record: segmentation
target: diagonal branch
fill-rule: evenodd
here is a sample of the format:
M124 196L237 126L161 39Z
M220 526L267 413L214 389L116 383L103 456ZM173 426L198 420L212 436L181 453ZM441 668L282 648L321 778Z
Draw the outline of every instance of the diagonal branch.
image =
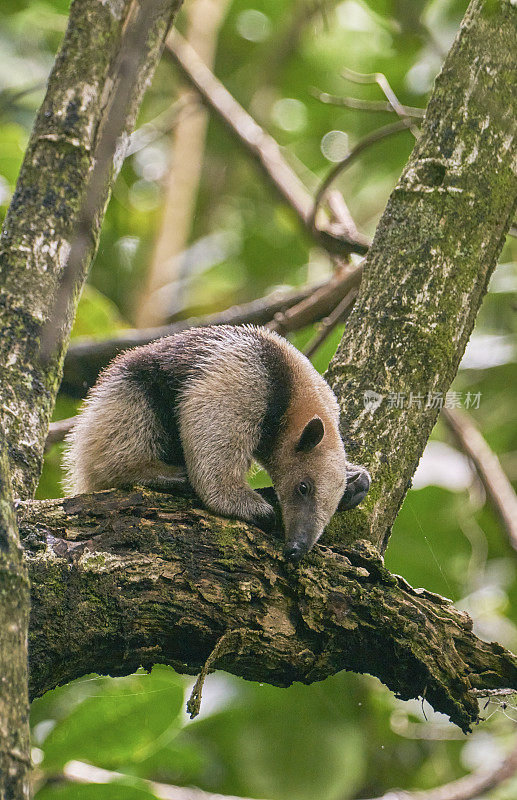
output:
M509 540L513 548L517 551L517 496L496 455L492 450L469 415L460 410L443 408L441 413L444 420L462 449L469 457L474 465L488 497L508 534Z
M176 31L167 41L167 50L181 70L182 74L195 86L204 101L218 116L265 173L276 190L295 212L305 228L311 229L310 222L313 204L311 196L299 178L285 160L275 139L265 132L251 116L240 105L201 60L185 40ZM368 240L357 232L352 236L348 233L338 234L326 221L321 223L318 229L318 237L320 244L330 252L341 255L353 252L364 254L368 248Z
M366 538L383 551L395 519L438 414L440 406L431 401L436 395L443 397L455 375L517 204L517 178L515 174L517 97L513 85L517 65L515 48L508 46L517 36L517 16L510 0L499 0L487 14L487 0L473 0L436 83L427 109L422 134L388 202L366 260L359 296L347 323L346 332L326 374L342 407L341 427L352 460L366 465L372 476L372 485L361 512L347 519L347 530L335 528L335 536L350 541ZM375 408L366 401L373 391L381 401ZM389 397L406 397L406 404L389 403Z
M62 389L71 396L82 397L95 382L101 370L120 352L181 331L187 328L226 324L268 324L274 320L276 329L284 333L300 329L328 315L350 289L359 285L362 273L362 264L353 267L349 264L342 267L327 281L317 286L310 286L288 292L275 292L263 298L202 317L190 318L156 328L123 331L115 338L98 341L88 338L73 341L65 358Z
M315 222L319 208L328 190L338 175L350 167L357 159L361 153L371 145L385 138L409 129L405 120L403 119L374 130L369 134L365 136L351 149L349 153L331 169L320 185L315 195L313 208L308 223L309 227L314 228Z
M514 776L517 771L517 749L515 745L503 762L494 769L490 770L483 769L459 779L430 790L410 792L395 789L374 800L473 800L500 786L506 781Z

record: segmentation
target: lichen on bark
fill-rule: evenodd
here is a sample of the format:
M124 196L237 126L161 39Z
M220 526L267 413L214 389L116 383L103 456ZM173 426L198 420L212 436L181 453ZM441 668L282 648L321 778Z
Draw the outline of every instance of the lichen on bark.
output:
M0 543L0 800L28 800L30 792L29 710L27 684L28 673L27 660L27 636L29 617L29 586L27 566L20 543L12 495L5 442L0 439Z
M137 25L139 6L130 0L102 3L92 0L75 0L71 8L69 25L48 83L46 96L35 123L14 194L3 227L0 248L0 446L0 800L24 800L29 797L30 750L29 746L27 672L27 640L29 609L29 590L27 568L20 545L12 503L12 489L17 496L31 497L39 479L44 444L59 385L63 358L81 287L96 246L101 221L122 150L110 155L110 168L101 191L91 229L86 232L90 241L63 317L56 322L57 349L50 359L42 360L39 355L42 328L52 312L57 286L64 269L90 178L95 172L99 135L121 76L119 57L129 39L127 30ZM122 113L120 146L133 126L142 95L155 66L179 0L157 0L152 4L145 41L138 53L137 77L131 84Z

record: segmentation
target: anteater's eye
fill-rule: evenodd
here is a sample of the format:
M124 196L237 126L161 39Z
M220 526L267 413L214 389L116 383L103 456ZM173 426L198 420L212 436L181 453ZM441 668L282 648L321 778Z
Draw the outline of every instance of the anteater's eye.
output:
M305 496L309 494L309 487L307 483L303 482L301 482L298 486L298 492L303 496Z

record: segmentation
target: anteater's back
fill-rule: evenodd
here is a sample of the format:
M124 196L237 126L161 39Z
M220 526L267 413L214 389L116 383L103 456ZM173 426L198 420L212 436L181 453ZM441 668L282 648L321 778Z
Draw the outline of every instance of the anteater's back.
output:
M96 385L90 392L67 442L65 461L68 471L66 486L68 492L77 493L141 482L160 476L172 476L185 467L185 453L200 471L217 458L231 457L227 449L243 451L243 459L266 456L288 410L303 416L305 407L336 405L331 391L305 358L281 337L263 328L221 326L191 329L121 354L101 375Z

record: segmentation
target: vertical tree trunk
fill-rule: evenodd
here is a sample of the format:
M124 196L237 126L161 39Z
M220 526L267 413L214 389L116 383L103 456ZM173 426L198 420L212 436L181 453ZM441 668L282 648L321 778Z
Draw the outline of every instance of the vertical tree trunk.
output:
M425 117L422 134L388 202L368 254L361 291L327 376L342 406L342 431L352 460L366 464L373 475L372 487L365 503L366 511L348 513L345 533L338 518L328 538L366 538L383 550L392 526L463 353L516 206L517 180L515 172L517 101L517 5L511 0L473 0L438 78ZM377 393L380 406L364 405L368 390Z
M29 617L29 584L27 569L19 539L13 504L5 442L1 440L0 463L0 800L28 800L30 793L29 785L30 759L28 715L29 708L28 695L27 645Z
M110 166L100 190L91 230L83 231L89 240L72 296L68 298L64 319L56 321L57 352L44 362L39 353L42 331L53 309L56 289L66 264L96 160L102 160L97 148L114 98L123 98L119 128L127 140L146 86L151 77L179 0L149 0L141 5L134 0L75 0L71 9L68 29L49 81L46 97L37 117L2 233L0 260L0 426L3 435L0 464L0 800L26 800L30 795L29 781L30 759L28 722L27 643L29 612L29 585L12 506L12 487L19 496L31 497L39 477L45 439L60 380L63 358L81 287L94 254L104 210L125 146L124 137L109 150ZM136 49L134 32L145 14L142 46ZM132 69L123 53L132 46ZM126 77L128 92L117 92Z

